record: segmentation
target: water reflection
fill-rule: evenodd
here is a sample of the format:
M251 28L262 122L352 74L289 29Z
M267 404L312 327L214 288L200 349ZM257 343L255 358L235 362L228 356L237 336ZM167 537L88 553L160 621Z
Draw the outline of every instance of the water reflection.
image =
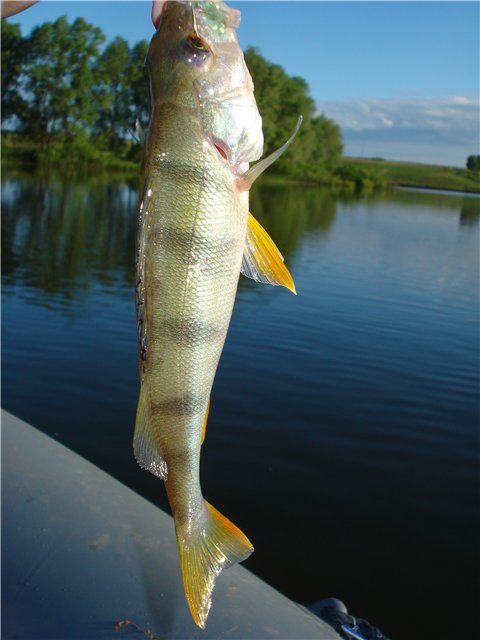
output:
M134 242L136 222L137 189L136 180L115 179L109 176L76 180L60 177L13 175L2 180L2 214L3 218L2 251L3 282L8 285L18 281L52 295L59 294L67 301L99 284L107 291L113 286L133 287ZM361 197L356 194L335 195L330 191L310 187L260 184L251 191L250 210L268 231L283 254L291 270L295 262L295 256L306 233L315 231L321 235L327 235L334 225L338 205L350 205L361 202L370 205L384 200L406 206L425 207L445 212L458 211L460 224L467 226L478 224L480 213L480 198L468 196L463 197L410 190L395 190L386 195L371 193ZM239 287L250 287L251 283L242 278Z
M19 280L48 294L61 294L67 301L99 283L107 289L110 285L121 283L127 287L133 286L134 244L138 192L136 186L124 180L112 181L111 177L76 181L43 176L6 176L2 184L2 205L3 217L2 252L4 284L11 284ZM304 234L314 229L326 233L332 226L335 216L335 200L329 192L311 188L301 189L284 185L256 187L251 196L251 210L269 232L290 264Z
M473 194L466 194L447 192L438 192L431 190L398 189L390 192L389 197L390 201L409 206L424 206L430 209L434 207L436 211L450 211L454 210L459 212L459 220L460 224L477 224L480 218L480 196Z
M261 186L251 192L250 209L254 216L267 228L269 233L279 247L284 257L293 256L304 234L315 229L323 233L328 232L334 222L336 210L336 202L331 191L308 187L302 189L291 185Z
M2 184L2 213L3 219L2 254L4 283L12 283L19 279L28 286L38 288L49 294L61 293L67 298L74 297L77 292L91 288L96 281L107 284L120 281L129 286L133 284L132 266L134 258L134 248L132 240L135 232L135 213L137 192L124 182L116 183L100 179L83 182L42 177L5 178Z
M461 202L460 215L460 224L467 226L472 226L478 224L480 217L480 198L464 197Z

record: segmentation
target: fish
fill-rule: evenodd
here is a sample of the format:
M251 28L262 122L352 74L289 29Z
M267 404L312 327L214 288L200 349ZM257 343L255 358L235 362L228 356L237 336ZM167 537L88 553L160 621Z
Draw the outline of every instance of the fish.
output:
M173 518L186 599L195 624L204 629L210 609L215 582L222 570L249 557L254 548L243 532L204 499L200 484L200 455L208 418L211 389L227 333L241 272L257 281L284 286L295 292L293 280L276 245L249 211L248 192L255 179L289 146L299 127L279 150L260 161L263 151L262 121L255 101L253 85L235 31L240 21L240 13L218 0L196 2L168 1L148 50L146 65L150 82L151 114L144 145L138 215L135 290L140 388L133 442L134 454L140 466L164 480Z

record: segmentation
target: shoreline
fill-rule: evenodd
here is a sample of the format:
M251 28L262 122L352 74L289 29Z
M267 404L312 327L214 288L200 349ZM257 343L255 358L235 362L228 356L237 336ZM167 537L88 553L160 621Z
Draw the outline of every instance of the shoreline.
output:
M381 159L374 159L352 158L344 158L345 163L353 169L375 169L383 175L389 186L393 186L441 191L460 192L474 194L480 194L480 173L471 171L465 168L400 161L392 161Z
M415 191L424 191L437 193L439 192L443 192L447 195L463 195L475 197L480 197L480 189L477 191L467 191L457 188L438 187L432 186L422 185L402 184L398 183L398 184L393 185L389 188L395 188L404 190Z
M328 188L340 192L379 192L392 188L423 189L434 192L441 191L474 195L480 195L480 173L461 168L384 160L344 157L337 168L325 173L322 179L318 180L293 176L284 176L273 173L262 177L262 183L296 185ZM30 141L14 139L2 131L1 168L3 173L13 171L56 175L55 173L89 176L101 174L120 175L134 179L140 175L140 161L129 159L117 158L112 154L104 154L90 161L71 163L66 167L55 161L42 160L37 157L39 147Z

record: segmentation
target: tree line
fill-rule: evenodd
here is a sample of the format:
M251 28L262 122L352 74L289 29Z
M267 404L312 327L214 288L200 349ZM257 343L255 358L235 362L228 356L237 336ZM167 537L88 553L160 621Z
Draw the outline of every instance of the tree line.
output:
M70 164L100 162L108 158L138 161L141 155L141 145L130 136L137 118L145 128L148 122L148 83L143 69L148 46L147 40L143 40L130 47L125 39L118 37L106 44L103 30L79 18L70 24L65 16L53 22L47 22L37 27L27 36L22 35L19 25L2 21L2 129L13 132L35 145L35 158L55 163ZM306 81L299 77L290 77L281 66L269 62L255 49L249 48L244 55L255 85L255 95L263 121L266 155L283 144L290 135L300 114L304 120L296 141L289 150L272 168L274 172L296 178L320 180L327 178L339 167L343 150L340 127L333 121L317 112Z
M118 37L101 50L105 37L101 29L79 18L70 24L64 16L53 22L47 22L37 27L27 36L22 36L19 25L2 21L2 129L16 130L38 146L38 156L67 163L87 162L100 159L102 150L127 158L136 150L127 138L136 116L145 124L148 120L147 86L144 74L144 61L148 47L147 41L140 41L131 48L123 38Z

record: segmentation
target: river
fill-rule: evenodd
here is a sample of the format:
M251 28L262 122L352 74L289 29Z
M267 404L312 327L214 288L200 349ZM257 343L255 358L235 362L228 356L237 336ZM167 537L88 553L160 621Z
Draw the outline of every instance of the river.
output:
M353 614L367 619L393 639L466 638L474 627L478 589L479 479L479 198L468 195L399 190L377 195L340 195L316 188L260 185L252 194L251 209L276 241L294 278L299 296L242 278L227 340L215 381L206 440L202 452L202 487L208 500L240 526L257 548L245 566L290 597L305 604L330 596L343 599ZM131 443L138 389L133 287L137 182L108 178L77 180L4 174L2 179L3 407L80 453L163 508L168 508L162 483L138 467L133 458Z

